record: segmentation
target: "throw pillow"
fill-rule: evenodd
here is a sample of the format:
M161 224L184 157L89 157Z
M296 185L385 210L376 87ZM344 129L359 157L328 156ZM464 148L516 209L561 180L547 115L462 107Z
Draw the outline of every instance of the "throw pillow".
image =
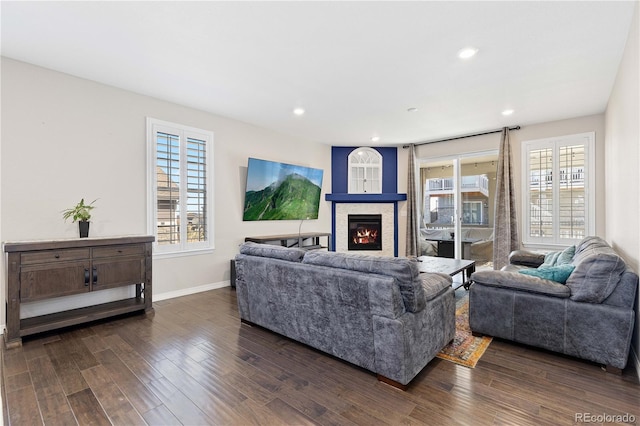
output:
M556 261L556 265L562 265L571 263L573 259L575 252L576 248L575 245L568 247L561 252L558 257Z
M544 263L540 266L555 266L556 263L558 258L559 257L561 252L559 251L553 251L555 252L550 252L545 255Z
M575 245L566 248L562 251L557 251L546 253L544 261L541 266L553 266L566 264L571 263L575 253Z
M550 280L564 284L567 280L575 268L575 266L570 264L563 264L565 265L547 266L541 266L536 269L523 269L519 271L520 273L541 278Z

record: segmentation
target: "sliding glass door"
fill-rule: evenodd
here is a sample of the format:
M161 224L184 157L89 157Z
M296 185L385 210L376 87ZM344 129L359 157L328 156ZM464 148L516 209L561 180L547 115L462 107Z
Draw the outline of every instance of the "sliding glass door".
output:
M490 262L492 258L493 244L493 217L497 156L497 152L484 153L435 159L425 159L420 161L420 181L422 198L421 227L421 255L426 255L462 259L472 259L478 262Z

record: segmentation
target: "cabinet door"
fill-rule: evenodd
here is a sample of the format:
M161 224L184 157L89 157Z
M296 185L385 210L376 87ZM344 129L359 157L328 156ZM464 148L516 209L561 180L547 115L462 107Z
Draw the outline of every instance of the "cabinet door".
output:
M25 266L21 267L20 278L20 300L24 302L69 295L88 292L90 289L90 263L88 259L82 261L51 263L47 263Z
M145 261L144 257L134 256L122 256L120 257L94 259L92 265L92 291L135 284L140 284L144 282L145 272Z

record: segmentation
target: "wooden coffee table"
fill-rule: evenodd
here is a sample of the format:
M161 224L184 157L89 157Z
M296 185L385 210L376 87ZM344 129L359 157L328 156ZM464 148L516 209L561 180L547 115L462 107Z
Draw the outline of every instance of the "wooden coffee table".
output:
M419 268L420 272L436 272L448 274L452 277L459 273L462 273L462 283L460 286L454 287L454 290L462 286L467 290L469 289L471 275L475 270L475 261L462 259L462 260L428 256L418 256L419 264Z

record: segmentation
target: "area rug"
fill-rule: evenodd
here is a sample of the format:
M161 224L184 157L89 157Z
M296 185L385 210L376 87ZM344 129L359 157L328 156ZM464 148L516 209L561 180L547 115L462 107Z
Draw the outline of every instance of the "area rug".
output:
M493 338L488 336L478 337L474 337L469 326L469 305L468 298L461 301L460 305L456 310L456 332L453 342L443 348L436 356L442 359L447 360L466 367L474 368L481 357L488 347Z

